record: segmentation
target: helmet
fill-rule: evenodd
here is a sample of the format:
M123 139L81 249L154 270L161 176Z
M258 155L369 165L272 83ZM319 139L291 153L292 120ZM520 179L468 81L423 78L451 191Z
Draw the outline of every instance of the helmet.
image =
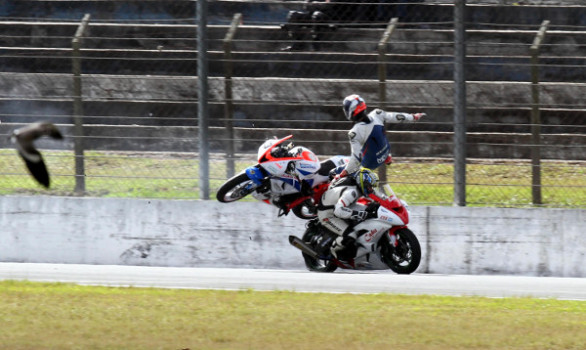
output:
M356 181L357 185L360 189L363 195L367 195L372 194L378 183L378 176L371 170L367 168L361 168L359 172L355 176Z
M361 112L365 111L367 107L365 101L358 95L354 94L346 97L343 102L343 110L346 117L349 121L354 121L358 120Z

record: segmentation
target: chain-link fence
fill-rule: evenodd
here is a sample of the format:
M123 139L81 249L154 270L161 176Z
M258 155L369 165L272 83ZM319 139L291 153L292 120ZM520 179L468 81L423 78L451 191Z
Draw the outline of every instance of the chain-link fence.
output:
M199 164L196 1L12 1L0 5L2 54L0 65L0 194L39 193L45 194L193 199L199 197L200 178ZM454 200L454 137L454 1L337 1L323 2L283 1L209 1L207 27L208 98L209 182L212 194L229 176L254 163L257 148L267 137L293 135L295 143L312 148L323 160L331 155L351 153L346 134L350 126L341 112L341 102L348 94L359 93L371 108L429 114L417 123L387 125L387 137L391 141L394 163L382 175L410 204L451 205ZM468 205L586 207L586 143L584 115L586 108L586 7L578 1L468 1L466 8L466 143L466 192ZM33 181L7 138L12 130L38 120L55 122L67 137L63 142L44 139L37 140L52 177L51 190L44 190ZM77 33L80 49L76 52L73 41ZM84 160L81 170L75 163Z

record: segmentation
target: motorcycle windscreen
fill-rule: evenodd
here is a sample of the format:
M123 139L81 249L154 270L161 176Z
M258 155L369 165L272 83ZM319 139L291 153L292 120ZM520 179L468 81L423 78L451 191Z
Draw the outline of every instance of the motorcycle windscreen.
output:
M262 163L272 158L270 155L272 149L287 140L288 140L293 137L293 135L289 135L284 138L280 139L271 139L264 142L259 148L257 154L257 158L259 163Z

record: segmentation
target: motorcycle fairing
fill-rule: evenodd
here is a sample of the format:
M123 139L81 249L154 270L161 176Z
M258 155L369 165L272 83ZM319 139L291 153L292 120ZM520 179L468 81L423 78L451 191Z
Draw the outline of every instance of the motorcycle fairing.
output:
M303 147L297 147L293 149L298 151L295 157L275 158L271 156L271 160L265 157L265 161L259 164L272 176L283 176L295 173L302 179L310 177L317 172L320 166L318 158L309 150Z
M383 227L375 225L371 222L365 221L356 226L357 229L362 229L367 231L363 234L358 236L356 240L357 250L355 257L350 263L353 269L370 270L377 270L388 269L388 266L384 262L379 259L380 255L380 251L379 240L382 239L384 234L389 234L389 230L388 227ZM361 228L360 227L361 224L365 224Z
M289 135L281 139L274 139L265 141L259 148L258 153L258 163L268 172L274 176L280 176L288 172L292 172L293 170L299 174L304 178L313 174L319 170L320 166L319 160L315 154L307 148L299 146L292 148L288 157L273 157L272 150L293 136Z
M296 179L295 177L285 174L279 178L278 179L278 180L295 188L296 193L297 192L301 191L301 182ZM313 185L313 179L310 179L305 181L311 186ZM283 186L283 190L287 187Z
M378 220L383 221L391 225L396 226L405 226L408 222L408 214L404 207L398 208L394 208L398 211L390 210L385 207L381 205L378 209L377 213L377 217L371 220Z
M275 159L271 154L271 150L285 141L293 137L293 135L289 135L281 139L271 139L266 141L259 147L257 155L258 162L261 163L274 159Z
M396 197L389 185L385 185L385 190L390 195L380 197L375 193L369 194L369 198L381 204L377 213L379 219L386 220L395 226L397 225L401 226L409 224L409 213L407 209L407 204Z
M258 187L262 184L262 181L266 176L259 167L255 165L256 166L251 166L245 169L245 172L249 179L253 181Z

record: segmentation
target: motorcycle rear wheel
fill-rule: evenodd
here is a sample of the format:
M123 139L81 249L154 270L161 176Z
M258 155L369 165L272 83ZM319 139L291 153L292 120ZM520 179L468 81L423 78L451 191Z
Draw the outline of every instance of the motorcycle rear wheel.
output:
M412 274L419 266L421 258L421 248L418 240L414 233L407 228L402 228L395 231L397 242L396 246L392 245L387 234L381 241L381 257L383 262L388 265L391 270L398 274Z
M251 181L245 172L240 174L236 175L225 182L218 190L216 196L217 200L224 203L234 202L243 198L247 195L252 192L245 189L245 186L252 183L252 179Z
M323 260L314 258L304 253L302 253L306 266L309 271L316 272L323 272L327 273L335 271L337 269L337 265L331 260ZM319 234L318 228L314 227L309 227L305 232L302 238L304 242L313 247L315 239Z

